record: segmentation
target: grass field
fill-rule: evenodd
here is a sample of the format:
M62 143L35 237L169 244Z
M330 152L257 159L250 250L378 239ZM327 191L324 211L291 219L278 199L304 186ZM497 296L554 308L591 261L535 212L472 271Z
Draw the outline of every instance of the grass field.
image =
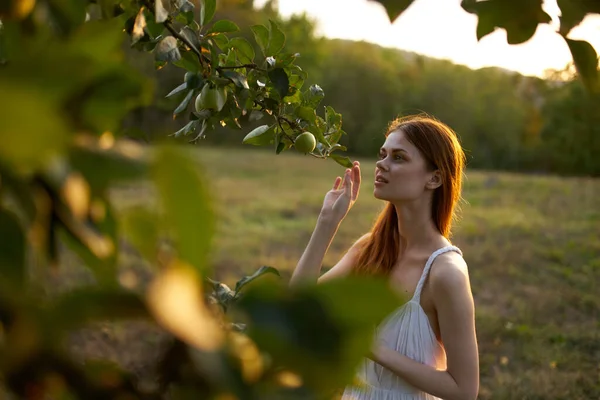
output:
M476 306L481 372L480 399L600 399L600 179L564 178L477 171L468 171L465 184L461 218L455 227L454 243L462 249L469 267ZM281 270L286 280L300 256L312 231L324 195L343 168L334 163L290 153L277 156L264 150L212 149L198 149L198 160L210 182L214 202L220 216L218 233L212 257L216 276L229 283L262 265L271 265ZM383 204L372 197L374 160L361 159L363 184L358 201L342 225L324 262L325 269L332 266L354 240L367 231ZM95 343L101 343L105 352L140 337L144 330L138 327L135 331L112 330L94 338ZM145 200L146 194L135 190L125 190L114 193L122 207ZM148 343L155 343L154 335L148 334Z

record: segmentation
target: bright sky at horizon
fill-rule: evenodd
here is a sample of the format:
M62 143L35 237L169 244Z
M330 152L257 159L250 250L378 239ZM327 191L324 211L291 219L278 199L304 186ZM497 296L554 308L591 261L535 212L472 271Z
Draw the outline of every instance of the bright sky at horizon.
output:
M495 66L520 72L525 75L542 76L546 69L562 69L572 58L566 43L557 33L560 11L555 0L545 0L543 8L553 19L552 23L539 25L535 35L526 44L510 45L506 43L506 32L500 28L477 43L476 34L477 17L463 10L460 5L461 0L417 0L391 25L384 9L379 3L367 0L279 0L279 12L284 16L305 12L317 22L317 33L326 37L368 41L387 47L394 47L432 57L446 59L475 69L487 66ZM586 39L600 54L600 16L595 15L588 17L568 35L570 39ZM262 4L265 0L257 0L256 4Z

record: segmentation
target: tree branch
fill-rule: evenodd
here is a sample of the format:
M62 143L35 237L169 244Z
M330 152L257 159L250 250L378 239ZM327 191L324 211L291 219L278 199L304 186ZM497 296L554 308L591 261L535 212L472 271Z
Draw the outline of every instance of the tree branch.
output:
M254 69L262 71L266 71L263 69L259 68L256 64L252 63L250 64L245 64L234 66L223 66L217 67L217 70L223 70L232 69L245 68Z

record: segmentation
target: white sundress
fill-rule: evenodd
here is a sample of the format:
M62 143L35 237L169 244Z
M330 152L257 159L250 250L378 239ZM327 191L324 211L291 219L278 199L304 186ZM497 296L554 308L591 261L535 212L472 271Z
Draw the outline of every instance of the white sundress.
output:
M377 329L377 338L407 357L422 363L442 370L446 368L446 355L442 345L438 342L430 324L427 316L420 304L421 292L432 264L438 255L451 251L456 251L462 256L461 250L454 246L445 246L432 253L427 261L413 296L409 301L390 314ZM342 400L435 400L439 398L424 392L409 384L393 372L369 359L365 359L361 364L357 372L358 377L362 385L358 387L348 386L342 396Z

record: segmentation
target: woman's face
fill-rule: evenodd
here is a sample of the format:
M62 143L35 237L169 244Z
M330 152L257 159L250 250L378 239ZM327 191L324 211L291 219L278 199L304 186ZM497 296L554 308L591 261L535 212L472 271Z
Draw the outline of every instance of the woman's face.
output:
M376 164L374 190L374 194L376 198L389 201L393 203L404 202L409 202L422 199L425 193L440 185L432 185L432 180L436 181L439 177L437 173L428 169L426 161L419 151L405 136L402 130L396 130L389 134L380 150L379 160Z

